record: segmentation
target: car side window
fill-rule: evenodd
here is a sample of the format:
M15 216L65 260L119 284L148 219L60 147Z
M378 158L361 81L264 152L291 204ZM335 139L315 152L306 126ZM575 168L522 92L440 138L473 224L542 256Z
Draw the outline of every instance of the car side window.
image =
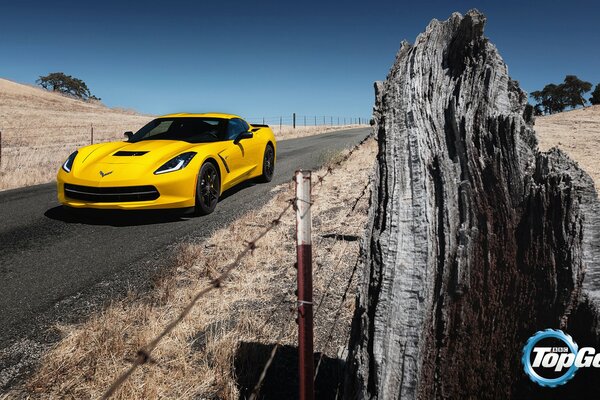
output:
M227 131L227 140L233 140L241 133L247 131L249 127L243 120L235 118L236 119L233 119L229 120Z
M244 130L242 131L244 132L249 131L250 127L247 123L247 122L241 119L238 119L238 120L241 124Z

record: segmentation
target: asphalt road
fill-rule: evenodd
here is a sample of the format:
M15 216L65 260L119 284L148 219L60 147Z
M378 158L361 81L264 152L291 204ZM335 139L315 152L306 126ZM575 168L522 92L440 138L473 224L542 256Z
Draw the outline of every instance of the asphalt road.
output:
M160 214L116 214L96 213L74 217L64 212L57 202L55 184L47 184L21 189L0 192L0 348L41 331L54 322L72 320L73 315L83 314L101 300L107 300L130 289L152 287L152 278L168 261L173 244L186 240L198 240L225 225L244 212L261 206L271 197L270 190L274 186L290 180L295 169L317 169L334 151L353 146L369 134L369 128L340 131L279 142L275 176L270 184L243 184L226 194L212 215L196 218L166 217Z

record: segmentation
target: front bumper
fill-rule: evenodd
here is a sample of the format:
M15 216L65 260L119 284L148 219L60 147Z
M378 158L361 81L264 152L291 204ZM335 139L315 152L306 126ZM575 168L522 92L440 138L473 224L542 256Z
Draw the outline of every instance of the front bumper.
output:
M126 180L120 181L113 180L99 181L92 181L73 177L61 170L57 177L57 187L58 201L63 205L74 208L134 210L170 209L195 207L195 192L197 175L188 173L184 170L162 175L153 176L146 182ZM156 195L139 195L139 193L149 193L152 189L156 191ZM68 187L65 192L65 183Z

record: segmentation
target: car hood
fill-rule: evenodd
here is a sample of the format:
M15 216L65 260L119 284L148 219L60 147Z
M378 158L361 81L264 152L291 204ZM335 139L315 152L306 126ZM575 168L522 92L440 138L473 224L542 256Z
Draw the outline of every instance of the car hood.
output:
M197 150L207 144L193 144L180 141L158 140L150 140L132 143L126 142L114 142L93 146L94 148L82 155L78 161L81 166L85 167L95 163L106 164L130 164L154 166L155 165L159 166L176 156L193 148Z
M108 185L118 183L125 184L153 172L175 156L188 151L200 151L211 143L195 144L180 141L150 140L133 143L125 142L113 142L93 145L80 149L73 166L71 173L73 177L85 181L91 185Z

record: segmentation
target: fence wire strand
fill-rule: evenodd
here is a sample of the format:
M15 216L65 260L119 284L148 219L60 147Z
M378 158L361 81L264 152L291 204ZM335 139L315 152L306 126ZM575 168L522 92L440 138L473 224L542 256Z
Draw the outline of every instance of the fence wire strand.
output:
M314 376L314 381L317 378L320 366L324 357L325 352L328 348L329 344L333 339L334 332L337 325L338 320L341 315L348 293L359 265L360 265L360 254L359 254L354 265L350 278L349 278L340 302L339 306L335 315L334 320L329 331L327 338L320 355L319 360L316 366Z
M320 309L324 301L328 296L333 281L336 275L335 271L336 272L339 266L342 262L344 258L339 257L336 265L333 269L329 280L326 286L325 291L316 307L314 314L314 319L318 314ZM364 187L360 194L355 200L351 209L346 215L345 217L348 218L356 208L359 202L365 195L367 191L371 184L370 178L367 183ZM346 242L340 253L344 253L345 249L347 248L348 242ZM339 234L334 237L339 237Z
M324 345L315 370L314 379L316 380L325 352L328 348L329 344L333 339L333 335L346 300L350 288L359 265L360 265L360 252L357 256L355 263L340 301L338 308ZM334 270L330 281L327 286L325 293L323 294L315 312L315 318L325 298L328 296L331 283L335 275L335 271L341 262L339 261ZM353 211L360 200L360 199L364 197L371 183L369 178L367 183L354 203ZM346 216L346 217L350 215L350 211Z
M336 272L341 264L344 258L342 257L348 245L348 241L345 241L343 246L338 257L338 261L335 266L331 271L331 275L327 284L325 290L318 303L315 309L313 317L315 320L325 299L328 297L331 286L336 276Z

